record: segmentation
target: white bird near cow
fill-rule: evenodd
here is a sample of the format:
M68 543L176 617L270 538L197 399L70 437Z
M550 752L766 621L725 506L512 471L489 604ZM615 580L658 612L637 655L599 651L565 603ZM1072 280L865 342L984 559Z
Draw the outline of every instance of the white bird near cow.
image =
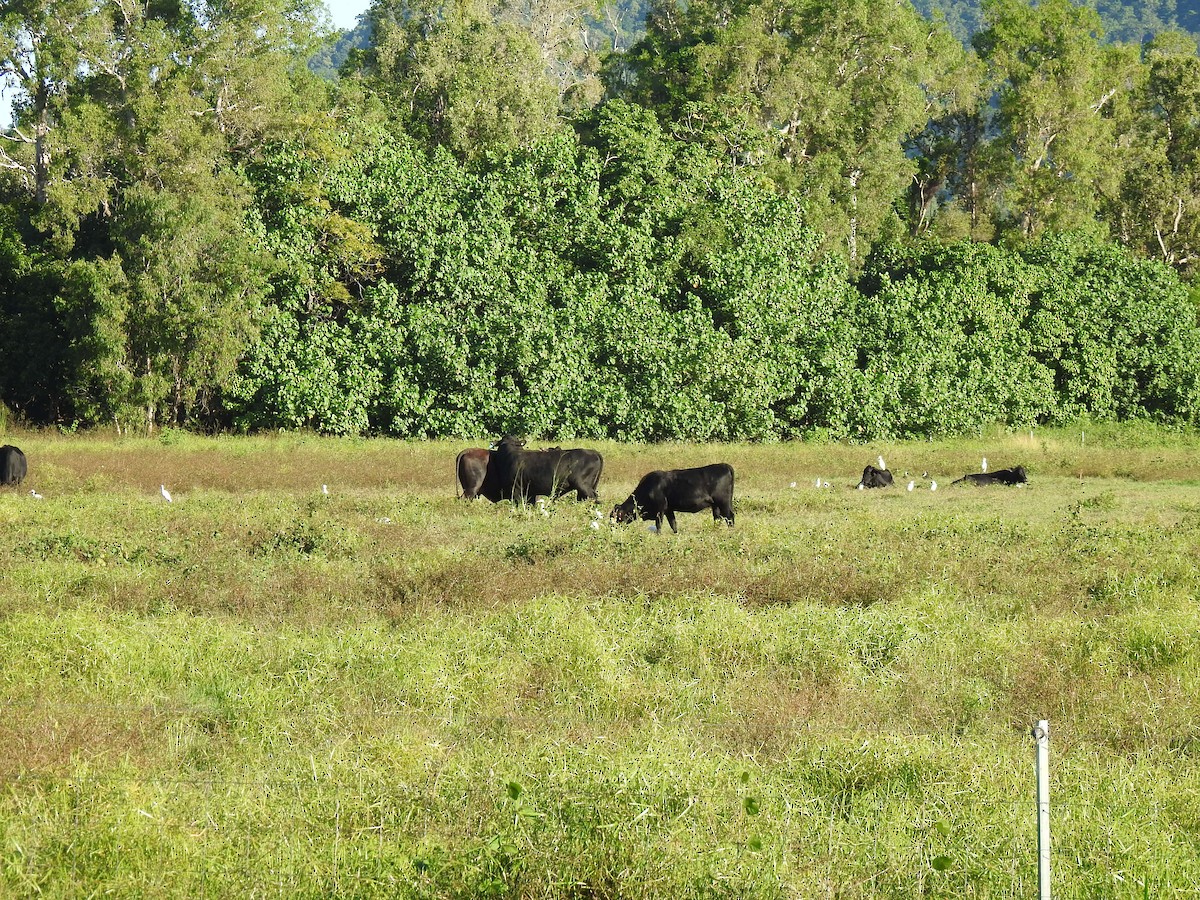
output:
M329 493L328 487L327 484L322 484L321 488L323 496L324 495L328 495Z
M44 496L39 493L35 490L31 490L31 496L33 499L40 500L44 499Z
M821 480L818 476L815 480L814 485L817 489L821 487Z
M877 461L879 469L886 471L887 469L884 459L881 454L877 457Z
M915 481L910 480L907 485L907 491L912 492L915 487Z
M936 480L932 480L930 486L930 490L932 491L936 491L937 489L937 484Z
M169 491L166 489L165 484L160 484L160 493L164 500L168 503L172 503L172 497Z
M981 461L981 470L984 474L987 472L988 464L986 456L984 456Z

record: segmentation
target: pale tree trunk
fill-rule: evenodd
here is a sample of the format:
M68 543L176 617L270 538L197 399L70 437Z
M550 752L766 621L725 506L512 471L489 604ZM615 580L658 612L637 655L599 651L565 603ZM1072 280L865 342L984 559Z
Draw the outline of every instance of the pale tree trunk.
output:
M858 201L857 186L862 174L862 170L856 168L849 173L849 180L851 192L850 203L850 215L847 239L850 262L856 262L858 257L857 248L857 237L858 221L857 217Z

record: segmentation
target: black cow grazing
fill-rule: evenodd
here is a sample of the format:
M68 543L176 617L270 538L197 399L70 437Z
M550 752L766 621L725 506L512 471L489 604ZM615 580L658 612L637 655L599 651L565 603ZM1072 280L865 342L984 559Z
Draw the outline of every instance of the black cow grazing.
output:
M1027 474L1023 466L1018 466L1014 468L998 470L994 472L969 474L953 482L955 484L963 482L979 486L999 484L1007 486L1022 485L1028 482Z
M700 512L712 508L714 521L724 519L730 526L734 525L733 495L734 481L734 470L729 464L719 463L699 467L684 469L653 471L644 476L628 498L612 510L612 517L619 523L629 523L639 518L655 520L656 527L660 533L664 516L674 533L678 533L675 512Z
M879 468L873 465L867 465L863 472L861 479L857 487L862 488L879 488L893 485L893 476L887 469Z
M461 492L459 496L467 500L473 500L481 496L494 503L501 499L500 487L497 481L495 469L490 463L492 452L486 448L469 448L461 451L456 458L456 473Z
M13 484L17 485L21 484L27 474L27 461L23 452L18 448L12 445L5 445L0 448L0 484L7 485Z
M511 436L504 436L490 453L489 476L495 471L495 484L501 499L510 499L528 502L539 496L558 497L575 490L578 500L596 499L598 482L603 470L603 457L596 450L551 448L543 450L525 450L523 441Z

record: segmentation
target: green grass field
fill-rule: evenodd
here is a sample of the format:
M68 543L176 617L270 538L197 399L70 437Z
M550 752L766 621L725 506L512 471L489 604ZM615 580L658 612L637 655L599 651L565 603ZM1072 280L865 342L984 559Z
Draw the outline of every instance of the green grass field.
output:
M709 515L680 515L680 535L653 535L642 525L590 528L595 506L559 500L544 517L535 509L456 501L452 460L465 443L330 439L306 436L200 438L169 432L156 439L8 433L30 458L29 481L0 495L0 896L379 897L1032 897L1038 892L1033 723L1050 720L1054 897L1196 897L1200 884L1200 437L1128 427L1004 435L942 443L598 446L607 460L600 489L605 513L650 469L725 460L736 466L737 527L716 526ZM1026 489L950 486L985 456L994 469L1024 463L1032 481ZM853 490L861 470L880 453L919 489Z

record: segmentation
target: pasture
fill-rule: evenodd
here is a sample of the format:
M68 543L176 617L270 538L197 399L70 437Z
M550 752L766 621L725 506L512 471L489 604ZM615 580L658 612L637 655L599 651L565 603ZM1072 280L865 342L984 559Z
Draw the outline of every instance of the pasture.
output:
M648 533L645 523L591 528L596 506L563 499L539 508L455 500L454 454L472 442L407 442L302 436L201 438L168 431L156 439L8 433L30 460L27 483L0 493L0 896L128 896L1030 898L1037 889L1032 723L1050 720L1055 897L1185 897L1200 889L1200 439L1149 428L1088 428L926 444L632 445L579 441L605 454L600 507L606 514L649 469L728 461L736 470L736 528L681 513L679 535ZM986 455L994 469L1023 463L1031 481L1024 489L950 486ZM883 453L898 486L854 491L863 467Z

